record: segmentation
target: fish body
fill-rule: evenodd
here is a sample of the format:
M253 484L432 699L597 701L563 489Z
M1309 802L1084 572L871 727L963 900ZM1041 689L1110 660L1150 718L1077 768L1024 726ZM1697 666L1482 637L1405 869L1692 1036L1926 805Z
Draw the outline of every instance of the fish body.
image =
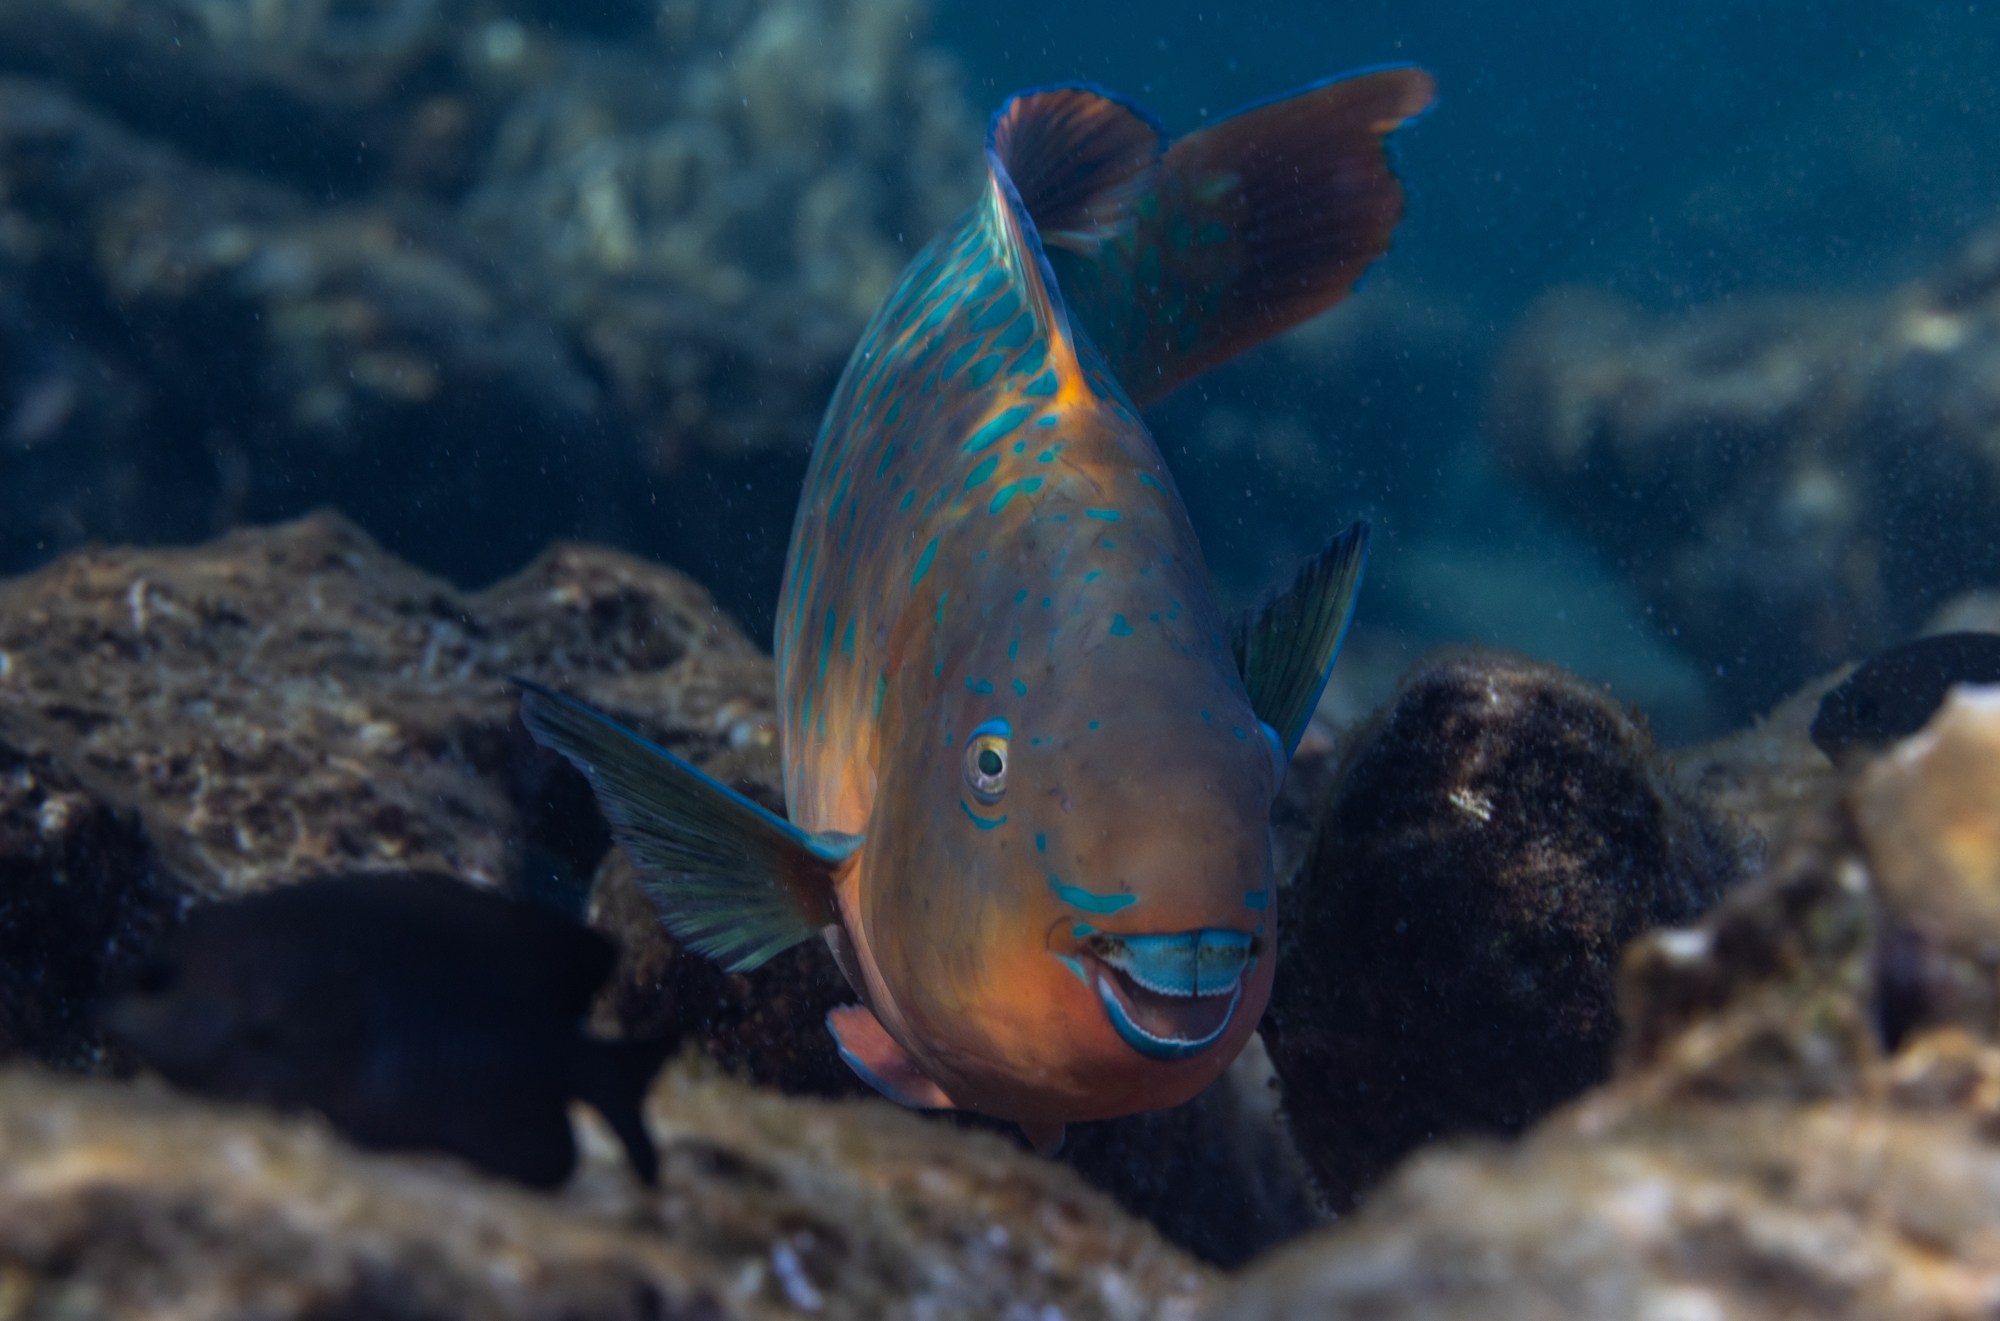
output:
M195 910L155 956L134 990L111 1004L105 1017L111 1034L177 1086L213 1095L318 1112L351 1140L374 1148L443 1150L530 1186L555 1186L568 1177L577 1159L568 1112L570 1098L587 1100L604 1114L624 1141L635 1171L650 1183L658 1162L640 1117L639 1101L665 1053L664 1042L609 1043L585 1036L578 1023L615 960L609 941L544 910L436 874L375 874L318 879Z
M830 1022L850 1065L894 1100L1012 1118L1046 1144L1068 1123L1169 1107L1187 1099L1227 1067L1262 1014L1274 967L1270 809L1347 623L1365 551L1365 528L1349 529L1259 614L1234 619L1220 608L1187 513L1138 409L1197 372L1335 302L1385 247L1402 201L1382 138L1429 103L1429 76L1403 67L1321 84L1171 144L1143 113L1092 88L1064 87L1016 96L994 117L981 199L914 260L867 329L828 405L793 531L775 634L789 830L635 747L635 737L552 693L529 692L528 725L586 770L670 925L704 951L746 967L820 926L863 1002ZM726 879L730 870L769 877L760 894Z
M1871 754L1922 729L1941 706L1951 688L1959 684L2000 684L2000 635L1980 632L1953 632L1922 637L1893 648L1866 662L1822 697L1810 729L1811 739L1837 765Z

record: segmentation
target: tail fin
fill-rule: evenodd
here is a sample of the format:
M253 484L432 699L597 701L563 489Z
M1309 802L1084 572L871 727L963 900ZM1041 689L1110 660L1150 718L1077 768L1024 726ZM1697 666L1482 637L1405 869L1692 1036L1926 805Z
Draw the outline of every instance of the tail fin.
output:
M526 680L514 680L523 690L521 717L537 741L563 755L588 777L615 837L637 864L641 882L669 930L693 949L735 971L751 970L834 921L832 897L835 870L859 847L859 836L806 833L592 708Z
M1134 401L1144 406L1200 373L1337 303L1385 249L1403 208L1403 192L1384 151L1387 135L1428 107L1435 87L1429 73L1404 65L1336 79L1250 109L1165 147L1157 128L1138 111L1093 89L1070 87L1022 94L997 114L991 136L995 158L1011 176L1038 231L1067 308Z
M656 1183L658 1175L658 1154L643 1120L644 1098L674 1042L669 1038L610 1041L586 1037L577 1084L579 1096L601 1114L619 1138L637 1177L649 1187Z

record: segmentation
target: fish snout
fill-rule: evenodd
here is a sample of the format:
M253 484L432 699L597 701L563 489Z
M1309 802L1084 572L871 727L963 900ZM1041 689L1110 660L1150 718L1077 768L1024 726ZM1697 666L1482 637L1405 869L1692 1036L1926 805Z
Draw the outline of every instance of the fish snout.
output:
M1215 928L1182 932L1135 935L1095 932L1087 936L1073 965L1096 994L1111 1024L1125 1043L1149 1059L1185 1060L1216 1043L1225 1034L1242 999L1244 983L1257 961L1257 942L1251 933Z

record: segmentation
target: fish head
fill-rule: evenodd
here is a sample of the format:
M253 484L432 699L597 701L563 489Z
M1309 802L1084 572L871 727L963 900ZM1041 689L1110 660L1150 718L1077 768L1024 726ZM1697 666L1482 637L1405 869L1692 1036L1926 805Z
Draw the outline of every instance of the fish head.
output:
M888 863L916 883L884 888L904 899L882 924L900 926L883 961L912 1036L937 1043L961 1076L940 1078L958 1101L1009 1118L1085 1119L1168 1107L1188 1098L1225 1069L1254 1028L1269 998L1275 937L1270 816L1283 773L1276 736L1258 721L1233 674L1189 664L1179 684L1114 663L1098 667L1092 682L1034 685L1010 701L976 693L944 702L944 725L910 763L910 793L886 784L877 805L903 818L870 838L903 850ZM1007 1095L1009 1078L1034 1078L1036 1095Z

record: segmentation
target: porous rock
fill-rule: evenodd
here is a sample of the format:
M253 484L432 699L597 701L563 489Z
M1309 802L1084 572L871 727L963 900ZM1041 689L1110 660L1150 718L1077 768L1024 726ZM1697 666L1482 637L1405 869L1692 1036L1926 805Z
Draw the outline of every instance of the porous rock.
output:
M530 864L588 869L606 842L579 777L533 745L517 722L509 674L531 676L574 691L726 778L777 779L769 661L686 578L615 553L559 545L515 579L466 595L385 555L349 523L328 514L267 530L246 530L195 550L92 549L0 586L0 764L7 768L0 824L0 872L8 881L0 940L31 955L0 970L0 1040L53 1061L89 1052L86 1007L152 923L179 904L250 891L307 875L371 869L437 869L490 885L519 887Z
M1286 1117L1328 1199L1344 1207L1418 1144L1455 1133L1516 1131L1608 1074L1619 1030L1614 995L1618 953L1643 930L1690 920L1717 897L1738 871L1736 839L1678 790L1646 731L1599 690L1553 667L1498 654L1465 651L1423 662L1347 755L1309 867L1280 897L1280 966L1265 1032L1284 1087Z
M1700 925L1645 936L1627 954L1620 1002L1627 1028L1617 1077L1508 1147L1472 1143L1418 1155L1343 1226L1281 1251L1254 1268L1211 1313L1235 1321L1297 1316L1394 1318L1815 1317L1957 1321L1986 1314L2000 1295L2000 1047L1994 1010L2000 923L1990 893L2000 881L2000 694L1985 688L1950 699L1929 725L1793 816L1763 872L1731 892Z
M620 1166L609 1133L588 1126L581 1175L558 1197L533 1196L447 1160L370 1156L346 1147L317 1125L198 1103L155 1088L60 1079L18 1067L0 1073L0 1289L16 1316L171 1314L187 1318L370 1316L374 1318L573 1316L721 1321L813 1316L857 1321L1062 1316L1082 1321L1186 1321L1213 1292L1213 1278L1062 1169L993 1136L960 1133L878 1105L790 1100L691 1070L672 1070L653 1091L648 1118L663 1156L660 1187L640 1189Z
M1500 462L1609 554L1683 644L1716 669L1718 682L1741 713L1759 710L1810 676L1914 633L1924 617L1952 594L2000 579L2000 554L1986 532L2000 485L2000 230L1989 230L1934 275L1878 301L1783 298L1731 302L1663 323L1598 294L1553 294L1517 333L1496 372L1489 426Z

